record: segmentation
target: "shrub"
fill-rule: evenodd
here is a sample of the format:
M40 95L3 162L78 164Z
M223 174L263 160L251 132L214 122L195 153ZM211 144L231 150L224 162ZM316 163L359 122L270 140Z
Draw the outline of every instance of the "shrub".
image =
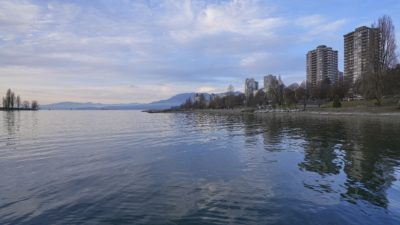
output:
M338 108L341 107L341 103L339 97L336 95L334 98L333 102L333 106L334 108Z

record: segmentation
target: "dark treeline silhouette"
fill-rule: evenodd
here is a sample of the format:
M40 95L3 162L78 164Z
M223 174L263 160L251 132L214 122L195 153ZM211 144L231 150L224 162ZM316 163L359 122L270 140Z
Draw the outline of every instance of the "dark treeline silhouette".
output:
M37 110L39 109L39 105L37 101L35 100L34 99L31 103L28 101L22 101L21 97L19 95L15 95L15 93L10 89L8 89L5 96L3 97L2 102L3 107L0 109L5 110Z
M185 103L180 106L181 109L228 109L244 107L267 108L298 108L300 104L304 110L309 102L320 105L324 102L329 101L334 101L333 107L341 107L340 99L345 98L351 85L342 78L332 85L330 80L326 79L315 87L308 87L305 82L300 84L294 83L288 86L286 86L280 78L281 77L271 76L270 81L267 88L260 89L246 97L243 93L235 93L232 86L230 85L226 93L218 95L213 94L207 99L205 94L197 94L193 97L187 99Z
M319 106L325 101L334 101L333 106L336 107L340 107L341 105L340 100L346 97L352 97L349 91L351 87L351 81L341 76L339 78L337 82L333 83L327 78L320 82L314 87L310 87L306 90L308 96L311 100L315 100Z

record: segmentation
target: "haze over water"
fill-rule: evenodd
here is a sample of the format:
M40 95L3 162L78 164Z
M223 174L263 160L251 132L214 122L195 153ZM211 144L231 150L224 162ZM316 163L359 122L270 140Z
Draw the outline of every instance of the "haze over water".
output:
M39 111L35 112L0 112L0 224L365 224L400 224L400 121L389 118L325 117L305 115L281 115L255 116L195 114L149 114L136 111Z

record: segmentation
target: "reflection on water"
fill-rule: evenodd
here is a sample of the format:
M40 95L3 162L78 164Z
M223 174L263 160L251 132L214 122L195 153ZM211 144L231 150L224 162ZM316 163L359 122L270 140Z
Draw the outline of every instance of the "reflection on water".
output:
M147 114L135 111L40 111L36 112L2 112L0 124L0 203L0 224L24 223L29 224L57 223L64 224L88 223L96 224L253 224L400 224L400 120L389 118L325 117L301 115L281 115L247 116L196 114Z

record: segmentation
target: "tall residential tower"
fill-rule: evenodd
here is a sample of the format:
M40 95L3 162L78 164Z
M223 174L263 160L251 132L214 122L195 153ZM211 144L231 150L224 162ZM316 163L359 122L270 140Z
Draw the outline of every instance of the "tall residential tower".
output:
M319 45L316 49L312 50L307 53L307 85L315 86L319 83L325 79L329 79L331 83L336 83L338 76L338 51L334 50L331 48L324 45Z
M254 95L254 92L258 90L258 82L256 81L252 78L250 79L246 79L245 82L245 94L246 98L248 98L252 95Z
M367 70L369 53L372 51L375 51L379 49L379 28L371 28L364 26L357 28L354 31L344 35L344 77L352 81L353 83L357 80L362 77Z

